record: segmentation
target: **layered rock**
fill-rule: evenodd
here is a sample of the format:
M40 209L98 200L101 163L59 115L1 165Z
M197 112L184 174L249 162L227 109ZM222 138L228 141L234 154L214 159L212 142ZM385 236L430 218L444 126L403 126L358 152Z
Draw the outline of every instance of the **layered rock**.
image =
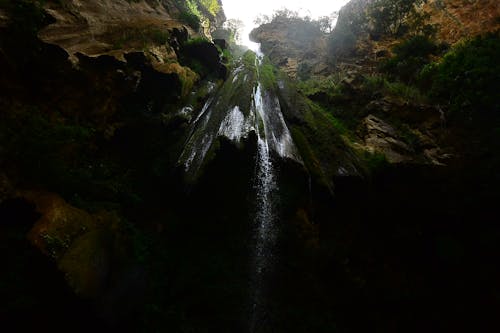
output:
M264 53L269 56L272 62L284 70L291 78L297 78L297 72L303 69L314 74L323 74L328 71L327 54L327 35L320 30L319 27L310 22L305 21L299 18L290 18L278 16L269 23L264 24L253 30L250 36L252 40L261 44L261 48Z
M441 40L450 44L453 44L464 38L470 38L477 35L492 31L497 31L500 27L500 22L498 18L500 15L500 3L494 0L472 1L450 0L433 0L427 2L423 7L423 11L430 15L429 23L438 26L437 37Z

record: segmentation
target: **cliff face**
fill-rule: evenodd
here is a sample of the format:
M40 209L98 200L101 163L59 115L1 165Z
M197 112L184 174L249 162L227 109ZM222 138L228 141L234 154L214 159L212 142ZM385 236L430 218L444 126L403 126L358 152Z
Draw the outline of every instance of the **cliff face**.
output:
M124 0L0 1L0 258L6 274L0 274L0 317L24 331L217 332L243 332L258 324L273 332L421 332L430 328L460 332L469 318L469 309L482 301L498 303L497 286L499 232L497 207L499 158L498 101L498 37L492 34L442 56L448 49L413 36L375 34L366 7L375 1L355 0L342 9L337 27L332 34L323 33L316 23L295 17L278 18L252 32L267 56L260 61L250 51L227 67L219 48L203 37L224 19L220 0L160 1ZM437 35L453 44L468 30L473 34L495 29L495 2L434 1L422 8L435 12L430 19L443 24ZM415 68L431 65L422 86L416 86ZM489 328L489 320L471 321L471 331ZM490 25L486 27L468 18L474 10ZM467 29L442 32L459 19ZM267 261L252 273L255 256ZM441 94L437 100L423 94L431 90ZM261 237L268 241L260 248L253 243ZM256 221L267 221L268 227L259 230ZM408 49L392 46L417 41ZM464 58L464 65L446 62ZM340 44L332 45L332 37L339 36ZM271 62L285 70L285 75L272 66Z
M66 50L71 57L75 57L76 52L91 56L96 56L104 54L112 54L122 59L125 52L138 50L144 45L119 45L120 39L124 41L141 38L141 32L150 30L165 31L169 28L184 26L177 20L173 19L165 7L158 4L154 6L144 1L130 3L126 0L114 1L92 1L67 1L62 4L57 2L49 2L43 7L47 12L56 21L39 31L39 36L42 41L59 46Z
M326 292L325 306L333 312L350 307L357 316L363 312L364 324L349 320L346 331L359 332L376 328L386 332L419 331L430 324L442 331L459 331L476 325L464 317L474 311L475 297L467 286L480 285L485 295L497 283L490 272L498 273L487 246L478 245L491 239L498 243L500 235L498 226L492 227L490 221L499 215L494 203L498 194L499 143L499 93L489 87L500 85L500 69L498 64L500 45L498 1L432 1L415 8L419 18L437 30L423 33L423 26L414 27L408 18L403 19L404 29L394 29L395 21L384 21L381 30L368 7L377 1L353 0L341 10L337 26L329 37L328 61L331 65L325 73L309 72L300 77L287 66L287 58L302 58L305 52L323 54L323 49L307 49L314 46L293 36L294 22L270 22L254 30L253 35L273 63L286 71L309 104L321 109L335 121L337 133L374 169L369 180L362 180L348 173L339 172L334 179L335 197L331 206L321 204L321 198L314 197L315 221L319 231L319 248L325 249L325 262L319 265L325 269L322 286L329 286L341 274L350 275L360 298L349 292L339 298L340 305ZM498 305L497 296L484 299L485 325L496 325L496 316L488 312L489 304ZM361 310L359 304L377 304L377 311L371 306ZM305 135L314 139L321 131L318 126L315 132ZM484 259L477 265L473 263L479 252ZM390 5L406 1L378 1ZM301 110L298 104L289 109Z
M38 35L42 41L59 46L69 54L71 59L75 62L77 53L93 57L101 55L110 55L124 62L125 53L146 51L149 56L149 60L156 64L177 61L174 49L168 45L169 35L173 29L186 30L188 35L193 36L206 34L209 38L211 31L216 29L225 19L222 8L214 15L206 10L202 11L204 16L199 18L205 23L197 31L181 20L183 7L173 1L165 1L159 2L145 1L109 0L103 1L91 0L89 1L72 1L58 2L50 1L45 4L44 8L54 21L40 31Z
M500 3L494 0L474 1L448 0L433 0L427 2L423 7L423 11L430 15L430 23L439 26L437 36L441 40L450 44L454 44L461 39L468 38L491 31L497 31L500 27L500 23L498 18L500 17Z
M201 14L192 25L200 24L200 29L195 29L183 19L184 3L175 1L127 1L123 0L87 1L36 1L25 0L0 2L0 206L0 223L2 244L14 251L19 250L17 260L8 260L12 275L2 280L2 293L5 297L0 316L4 316L4 304L14 315L25 312L27 319L47 315L52 310L36 310L29 305L15 305L16 291L5 291L4 282L17 274L25 276L58 276L48 288L57 299L65 299L66 304L80 304L72 293L101 302L106 310L125 321L130 311L128 304L140 303L143 296L122 291L128 289L143 290L144 284L139 282L144 270L130 240L135 239L134 232L126 231L129 221L139 221L148 228L161 228L150 218L136 214L144 203L155 197L164 202L177 199L175 189L159 195L166 188L175 188L172 174L186 134L188 119L178 111L188 102L195 108L205 102L209 92L225 74L225 67L220 61L219 50L204 35L224 19L223 12ZM31 242L53 261L44 266L26 266L23 274L19 264L35 256L41 263L45 262L24 241L30 231ZM40 304L50 304L53 300L38 286L26 297ZM130 276L123 285L114 278L123 274ZM94 322L93 311L81 310ZM72 291L63 285L63 273ZM8 255L3 251L2 260ZM121 321L117 326L126 327Z
M300 19L282 17L278 17L271 22L264 24L252 31L250 36L252 40L261 44L261 48L264 53L269 56L273 63L282 69L292 78L296 78L298 71L305 70L314 74L325 74L328 70L327 55L328 51L327 46L327 35L320 30L318 26Z

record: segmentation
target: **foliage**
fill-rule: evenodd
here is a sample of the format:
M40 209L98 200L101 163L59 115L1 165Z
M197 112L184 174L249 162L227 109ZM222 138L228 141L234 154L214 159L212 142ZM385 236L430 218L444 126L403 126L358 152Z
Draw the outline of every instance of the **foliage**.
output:
M264 88L268 89L272 89L276 88L277 81L276 74L276 69L269 59L265 57L262 62L258 69L259 71L259 75L260 81L264 87Z
M307 80L299 81L297 85L298 90L307 96L311 96L319 93L323 93L330 97L333 97L341 92L341 86L340 81L338 77L334 75L323 78L316 78L314 77Z
M179 15L179 19L185 22L195 30L199 30L201 26L201 21L205 19L207 15L210 16L210 15L214 17L220 12L221 8L218 0L185 0L187 1L176 0L177 5L180 7L181 11Z
M207 38L203 37L195 37L190 39L186 42L186 46L190 46L199 45L201 44L210 43L210 42Z
M251 68L255 67L256 63L256 54L252 51L249 50L244 53L242 57L242 61L246 68Z
M382 170L388 166L389 164L384 154L376 152L372 153L363 150L360 156L364 162L370 172L376 172L380 170Z
M199 4L203 6L209 12L214 16L216 16L220 10L221 8L219 3L218 0L199 0Z
M338 12L334 12L326 16L322 16L315 20L308 16L301 16L298 11L294 11L286 8L282 8L284 9L276 10L271 16L267 15L261 15L257 17L254 21L255 25L260 25L278 21L299 22L305 23L314 28L314 30L320 31L324 33L330 33L333 29L338 16Z
M371 95L375 95L379 93L396 97L400 98L405 101L411 101L419 103L423 103L426 102L426 97L417 87L400 82L397 81L395 82L388 81L387 78L381 75L373 75L371 76L366 76L363 85L363 89L367 94Z
M336 21L338 17L339 13L335 11L328 16L322 16L320 17L316 20L317 24L322 32L327 33L331 33L333 30L335 26Z
M257 17L254 21L255 25L260 25L270 23L273 21L280 20L285 20L300 19L299 12L295 11L285 8L282 9L274 11L272 15L271 16L267 15L264 14Z
M426 0L376 0L369 6L369 14L373 21L373 26L374 32L379 34L402 35L408 28L406 22L407 18L413 15L419 15L416 10L416 7L423 3Z
M200 29L201 25L199 16L189 12L181 12L179 16L179 19L187 24L196 31L198 31Z
M465 109L469 109L498 111L500 98L500 94L498 89L500 82L500 47L500 33L496 32L477 37L459 44L448 52L441 61L427 65L420 74L420 86L425 87L430 86L429 95L442 103L449 104L452 110L457 111Z
M422 35L416 35L396 45L393 50L394 56L386 61L382 65L382 70L388 73L392 77L408 83L414 81L416 77L423 67L430 62L431 55L438 55L444 47L436 45L429 37Z

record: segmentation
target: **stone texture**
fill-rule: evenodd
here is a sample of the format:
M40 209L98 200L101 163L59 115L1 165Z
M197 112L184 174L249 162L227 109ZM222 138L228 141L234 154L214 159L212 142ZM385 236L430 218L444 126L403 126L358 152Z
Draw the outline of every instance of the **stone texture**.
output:
M366 147L369 151L383 153L390 163L398 163L410 161L414 152L412 150L407 144L400 139L395 129L387 123L373 115L369 115L364 119L362 123L366 132L364 139Z

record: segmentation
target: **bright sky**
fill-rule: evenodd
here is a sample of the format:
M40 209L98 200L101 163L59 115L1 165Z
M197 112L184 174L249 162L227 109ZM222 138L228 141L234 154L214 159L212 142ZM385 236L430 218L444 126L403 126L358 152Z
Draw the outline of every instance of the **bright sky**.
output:
M251 46L247 36L254 27L254 19L261 14L271 15L276 10L286 8L297 11L302 15L308 15L314 18L321 16L326 16L339 9L350 0L222 0L224 10L228 19L239 19L245 23L245 30L242 37L244 45Z

